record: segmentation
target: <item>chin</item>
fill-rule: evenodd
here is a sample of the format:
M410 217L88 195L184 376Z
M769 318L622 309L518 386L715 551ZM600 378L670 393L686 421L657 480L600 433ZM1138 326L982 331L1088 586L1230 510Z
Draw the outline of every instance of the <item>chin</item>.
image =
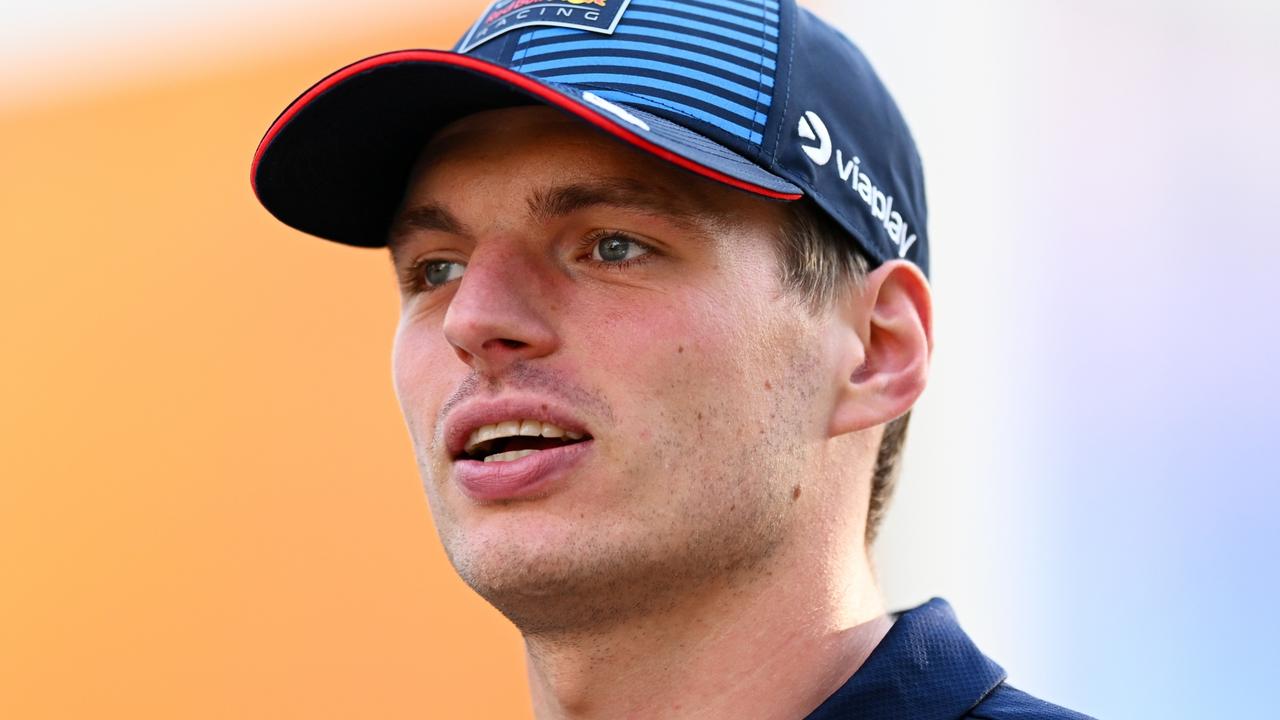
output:
M599 613L598 589L614 584L607 578L629 563L620 559L618 549L611 549L603 539L585 537L580 528L557 527L553 517L507 517L488 517L477 527L457 528L447 537L442 534L447 555L462 580L527 634L579 626L588 618Z
M440 530L446 551L462 580L509 619L527 636L594 631L672 606L695 594L698 587L757 572L780 545L786 531L773 512L742 512L711 516L687 515L661 518L636 515L610 515L578 509L554 513L551 506L531 506L479 516L470 513L461 522Z

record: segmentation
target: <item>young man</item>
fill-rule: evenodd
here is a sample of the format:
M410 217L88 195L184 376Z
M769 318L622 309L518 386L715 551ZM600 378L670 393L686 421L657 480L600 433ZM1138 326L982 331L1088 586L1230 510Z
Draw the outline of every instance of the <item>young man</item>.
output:
M912 139L895 105L861 54L837 32L786 0L553 0L495 1L452 52L407 51L368 58L330 76L295 101L268 131L254 161L254 188L269 211L298 229L353 246L388 246L401 284L402 312L394 349L395 384L442 543L462 579L515 623L525 637L534 707L538 718L1082 718L1014 689L964 635L944 600L887 614L868 552L893 482L909 410L925 386L932 343L922 171Z

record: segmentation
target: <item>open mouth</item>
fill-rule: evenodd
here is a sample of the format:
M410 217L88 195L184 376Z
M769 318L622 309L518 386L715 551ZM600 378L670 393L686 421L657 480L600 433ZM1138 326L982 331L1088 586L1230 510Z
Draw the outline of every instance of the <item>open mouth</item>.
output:
M553 424L534 420L511 420L483 426L471 432L462 452L456 459L486 462L510 462L542 451L584 442L591 439L590 435L567 430Z

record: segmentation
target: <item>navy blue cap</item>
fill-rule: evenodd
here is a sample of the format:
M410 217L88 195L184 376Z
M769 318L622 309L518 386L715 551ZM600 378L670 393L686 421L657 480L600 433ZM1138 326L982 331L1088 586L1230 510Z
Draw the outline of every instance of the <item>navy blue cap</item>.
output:
M862 53L839 32L790 0L496 0L451 50L405 50L368 57L329 75L293 101L268 129L255 154L250 178L258 198L271 213L290 226L322 238L357 246L382 247L420 149L440 129L467 114L536 103L559 108L624 142L702 176L763 197L786 201L807 196L850 233L875 266L894 257L909 259L927 274L926 207L922 169L916 146L898 108Z

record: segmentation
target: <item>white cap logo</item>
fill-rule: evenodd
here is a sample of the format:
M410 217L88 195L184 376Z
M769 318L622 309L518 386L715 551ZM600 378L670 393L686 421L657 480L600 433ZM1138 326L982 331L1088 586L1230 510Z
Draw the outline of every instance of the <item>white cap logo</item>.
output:
M833 150L830 136L825 124L817 114L811 111L806 111L799 122L797 130L800 137L809 140L817 141L817 146L803 145L802 149L812 161L818 165L823 166L830 161Z
M600 97L593 93L588 91L583 93L583 99L592 104L647 132L651 130L648 124L625 109Z

